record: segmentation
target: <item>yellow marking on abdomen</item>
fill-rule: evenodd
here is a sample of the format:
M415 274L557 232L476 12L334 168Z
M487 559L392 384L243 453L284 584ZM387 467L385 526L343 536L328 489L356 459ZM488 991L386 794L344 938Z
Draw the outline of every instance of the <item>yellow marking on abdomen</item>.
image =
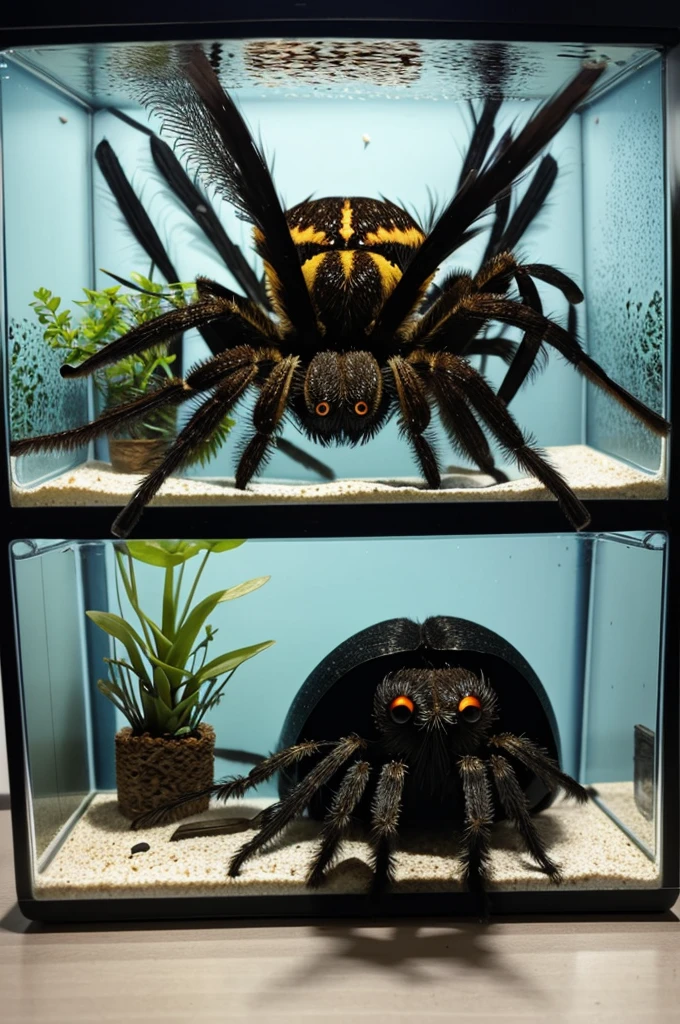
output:
M381 226L375 231L366 233L364 241L367 245L376 244L392 243L417 248L422 244L425 238L424 234L420 230L415 227L411 227L404 230L395 226L388 228Z
M344 274L346 280L350 278L353 270L354 261L356 250L338 250L338 254L340 258Z
M350 199L344 201L341 218L341 226L339 230L340 236L346 241L348 241L354 233L354 229L352 227L352 222L353 212Z
M378 270L382 284L383 298L386 299L396 286L402 276L401 270L378 253L368 252Z
M291 236L295 244L313 243L320 244L327 244L327 237L325 231L316 229L312 224L302 228L297 225L293 225L290 229Z
M315 255L303 263L301 268L307 288L310 293L313 291L314 283L320 267L322 263L327 257L332 254L324 252Z

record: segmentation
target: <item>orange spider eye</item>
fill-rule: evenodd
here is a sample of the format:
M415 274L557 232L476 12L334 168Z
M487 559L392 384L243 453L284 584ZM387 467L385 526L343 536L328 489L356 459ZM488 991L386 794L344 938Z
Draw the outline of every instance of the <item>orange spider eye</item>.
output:
M404 724L409 721L415 709L413 701L408 697L404 695L399 695L390 702L389 709L390 716L395 723L400 724Z
M322 417L324 417L328 415L330 411L330 406L328 402L324 401L317 403L315 410L316 414Z
M368 413L369 409L368 404L364 401L360 401L355 404L354 409L355 413L360 416L364 416Z
M482 706L480 700L476 697L472 695L468 695L459 702L458 711L466 722L476 722L481 718L482 710Z

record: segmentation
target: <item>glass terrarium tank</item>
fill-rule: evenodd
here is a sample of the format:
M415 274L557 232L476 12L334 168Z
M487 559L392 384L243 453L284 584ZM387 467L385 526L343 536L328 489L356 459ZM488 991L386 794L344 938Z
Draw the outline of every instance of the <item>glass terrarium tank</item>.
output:
M526 265L556 267L585 295L585 302L571 301L540 273L531 289L541 311L569 332L612 379L657 413L665 413L667 347L663 79L663 57L656 49L630 46L502 43L428 39L290 39L204 40L210 66L243 115L266 157L284 210L313 197L386 197L405 210L425 236L468 173L475 127L495 102L493 132L485 159L589 62L605 69L538 159L519 175L505 209L518 258ZM142 359L132 391L118 394L130 381L130 365L108 367L89 380L60 378L63 362L76 364L135 325L195 299L191 283L201 275L254 300L276 321L247 214L216 189L215 170L190 157L173 109L164 108L163 88L145 89L156 67L183 65L179 43L20 47L5 55L2 86L7 306L6 369L12 440L75 429L114 404L133 400L235 343L212 323L184 332ZM211 438L163 485L154 501L159 505L304 502L523 501L550 497L541 483L517 462L493 430L487 431L500 477L482 471L440 422L438 399L429 394L432 421L425 435L439 459L443 487L429 488L402 427L397 405L365 445L327 447L306 435L287 413L277 428L277 440L244 491L233 488L236 466L252 434L256 387L248 387ZM665 442L566 360L549 344L543 344L527 380L508 404L525 437L534 439L582 498L665 498ZM141 466L118 465L102 430L98 439L65 451L42 451L12 459L12 501L15 506L121 505L133 492ZM493 209L472 226L471 237L438 264L421 309L435 300L453 270L476 274L488 253L496 221ZM524 331L492 319L479 325L481 334L497 344L467 360L498 392ZM194 409L192 402L154 412L143 421L117 430L117 440L172 440ZM298 257L310 267L315 257L297 228ZM396 389L389 370L383 366L384 388ZM531 213L522 205L534 187Z
M226 873L229 860L254 831L226 834L217 826L262 813L281 793L274 775L242 796L194 813L183 823L200 831L173 843L177 822L130 831L132 812L122 813L121 773L114 768L114 736L126 724L124 692L142 693L135 657L161 625L168 632L167 566L174 563L172 592L189 617L212 595L221 595L190 646L209 646L198 662L223 667L221 700L205 701L206 719L215 732L215 778L245 774L290 739L290 710L310 673L352 636L386 620L428 621L431 616L456 616L494 633L494 644L509 643L541 681L562 769L588 789L584 805L560 795L550 806L538 807L533 820L562 876L559 887L530 860L509 820L496 822L491 835L490 889L496 900L510 893L558 891L573 897L583 892L660 889L672 868L664 827L668 799L663 772L664 698L661 667L668 538L658 534L571 535L232 542L141 542L126 549L113 543L18 541L12 546L29 802L29 850L23 898L44 902L202 897L219 900L220 913L243 905L235 897L296 897L281 912L299 912L311 893L325 900L364 894L371 878L371 835L358 815L320 889L310 890L305 882L322 823L301 813L232 878ZM461 892L461 834L453 808L443 808L435 820L400 832L393 888L398 895ZM500 662L486 672L501 698L494 735L512 720L514 734L532 730L528 699L519 688L502 689L506 667ZM333 714L354 723L374 742L377 726L361 715L360 701L344 674L331 691ZM377 662L376 686L400 658ZM451 649L443 661L454 668L465 655ZM180 552L175 562L162 562L161 552ZM359 660L372 658L366 639ZM307 740L335 740L337 736L306 736ZM138 629L135 651L128 637ZM137 611L147 616L143 631Z
M672 444L671 312L677 56L648 32L599 31L585 42L527 27L526 39L450 38L473 29L446 22L340 22L203 26L133 25L24 33L0 57L4 290L2 315L6 499L2 551L13 602L13 633L1 644L19 900L26 915L42 919L475 912L486 890L493 912L666 909L678 893L677 502Z

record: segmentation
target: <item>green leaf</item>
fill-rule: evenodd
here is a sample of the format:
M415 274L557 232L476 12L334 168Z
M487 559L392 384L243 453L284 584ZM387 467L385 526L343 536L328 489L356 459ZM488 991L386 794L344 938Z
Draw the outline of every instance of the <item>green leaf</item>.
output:
M218 604L241 597L259 588L271 578L267 576L254 579L223 591L214 593L199 603L187 617L172 647L167 656L167 662L180 668L185 665L193 648L197 636L207 618Z
M245 539L231 540L226 540L206 540L200 541L196 540L192 542L200 549L204 549L213 553L217 553L235 549L245 543Z
M199 683L233 670L247 660L273 645L275 641L272 640L242 648L220 656L204 666L197 675Z
M196 542L186 541L127 541L126 547L130 555L135 559L142 562L164 568L170 568L181 564L196 555L200 549Z
M159 699L170 709L172 709L172 691L166 673L159 667L154 668L154 682Z
M196 446L189 457L186 466L193 466L200 465L205 467L218 453L224 446L227 441L229 433L235 424L235 420L229 415L225 415L211 435Z
M86 615L100 628L124 644L134 671L141 679L148 683L149 678L140 654L140 650L149 655L146 646L134 629L121 617L112 613L96 611L86 611Z
M110 697L112 694L120 699L124 699L124 695L120 687L116 684L109 680L99 679L97 683L98 688L105 696Z
M152 652L148 652L147 655L153 666L161 668L166 674L172 689L179 687L186 678L192 676L192 672L187 668L164 661L157 657Z
M159 702L144 690L141 690L141 697L144 713L145 724L149 732L156 735L162 733L163 727L161 723L161 719L157 712Z
M178 724L184 714L196 704L198 700L198 692L196 691L184 699L174 708L174 712L178 719Z
M155 640L157 657L162 660L166 658L168 652L172 645L172 641L168 639L154 621L149 618L144 612L135 608L141 616L143 620L150 628L153 634Z

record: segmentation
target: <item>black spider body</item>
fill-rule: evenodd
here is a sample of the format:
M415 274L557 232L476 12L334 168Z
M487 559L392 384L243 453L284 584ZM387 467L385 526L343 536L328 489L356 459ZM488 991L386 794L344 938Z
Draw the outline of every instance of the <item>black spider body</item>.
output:
M426 230L394 202L357 197L308 200L284 212L263 155L199 46L183 50L183 66L164 79L152 65L142 101L156 108L206 182L254 226L255 246L263 261L270 309L205 278L197 279L197 303L170 312L129 332L78 366L62 366L63 377L83 376L195 327L221 336L224 350L134 402L106 412L93 423L70 431L12 442L11 454L75 447L124 427L162 406L196 398L200 403L160 464L148 474L113 525L113 534L126 537L168 476L187 463L195 450L211 440L227 415L249 391L257 390L250 437L240 455L234 482L243 490L271 456L288 416L310 437L321 444L355 444L370 440L393 413L429 488L441 486L440 463L429 430L437 412L451 444L499 482L507 478L494 464L487 432L522 470L536 477L557 499L567 519L579 530L589 523L589 514L565 481L515 423L506 406L531 371L545 342L659 435L669 432L669 423L617 384L579 345L573 332L544 316L536 279L561 291L572 306L584 297L574 282L552 266L520 262L512 251L555 176L549 164L543 162L523 200L511 216L508 198L513 185L585 97L605 67L588 63L563 90L540 108L516 135L508 131L492 149L497 100L488 100L477 121L454 196ZM484 260L477 274L453 273L428 293L436 268L479 231L476 221L491 208L496 210ZM469 358L497 354L510 364L497 395ZM525 332L519 346L501 337L488 338L486 328L494 321Z
M405 618L388 619L369 626L343 641L314 668L292 701L278 740L277 749L292 747L314 736L333 742L354 732L368 740L368 751L381 749L381 727L375 713L377 691L384 679L408 670L425 678L430 670L464 670L478 678L493 680L497 707L495 729L527 735L556 762L562 760L559 730L549 697L542 683L522 654L499 634L471 620L450 616L431 616L421 623ZM442 822L444 828L450 827L453 804L449 785L457 786L454 776L447 772L423 788L415 785L412 774L406 779L402 824ZM532 814L551 804L555 791L529 769L519 764L516 769L522 791ZM322 750L290 766L279 774L279 796L284 800L324 754ZM330 808L337 779L318 789L307 810L313 818L323 819ZM496 803L496 819L505 817L503 808ZM367 819L365 799L359 813Z
M370 341L370 327L399 280L414 251L424 242L425 234L408 213L393 203L360 197L339 197L304 201L285 214L314 310L324 350L313 355L306 369L291 386L290 405L299 426L310 439L325 445L367 442L395 411L395 390L386 365L399 346L381 345L376 355ZM269 268L270 290L276 309L276 282Z
M502 815L512 820L530 856L552 881L560 882L560 871L545 847L518 774L523 768L535 773L553 790L560 788L580 802L587 800L587 792L530 738L496 730L499 708L496 694L489 680L461 667L429 669L402 669L385 677L375 691L373 711L377 736L372 741L354 732L335 741L304 741L269 757L244 777L228 780L205 791L221 801L240 796L274 774L310 758L313 765L288 794L244 826L258 829L231 859L228 873L235 877L244 863L276 838L288 824L306 810L323 786L333 791L322 823L317 847L307 878L308 886L322 886L326 873L340 856L342 842L355 820L364 820L368 827L375 892L381 891L394 880L394 854L401 825L419 819L423 802L436 814L429 822L458 832L467 888L484 896L488 883L492 824ZM134 822L133 828L159 823L167 813L198 794L191 794Z
M242 865L282 833L290 822L305 813L321 821L318 845L306 880L311 887L318 887L341 854L341 844L355 822L363 822L371 848L375 891L382 891L394 878L393 856L401 829L412 826L458 833L467 886L484 897L488 882L492 823L503 818L511 819L536 865L557 883L561 872L548 853L533 816L560 790L579 801L587 800L586 791L559 767L557 730L544 689L520 654L498 635L474 623L448 617L432 617L420 626L406 619L389 620L356 634L325 658L298 693L283 730L282 749L257 765L247 776L229 779L202 792L223 801L240 796L275 775L280 775L280 800L252 820L226 826L227 830L257 829L229 863L229 875L237 875ZM133 827L154 825L199 794L192 793L135 821ZM297 734L315 723L332 723L317 741ZM481 670L481 664L492 666L499 687ZM534 734L527 736L521 725L523 720ZM519 735L506 727L517 721ZM385 672L385 664L400 666Z

